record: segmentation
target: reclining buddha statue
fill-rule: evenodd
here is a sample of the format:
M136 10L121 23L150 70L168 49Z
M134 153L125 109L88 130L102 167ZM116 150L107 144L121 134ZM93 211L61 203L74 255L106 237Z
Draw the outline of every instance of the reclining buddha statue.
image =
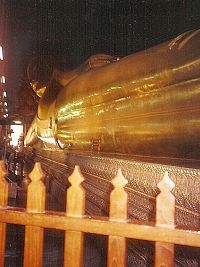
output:
M200 159L200 56L200 30L194 30L183 34L169 41L146 50L122 58L118 58L102 54L92 56L78 68L64 72L54 69L51 78L45 85L39 81L31 80L31 86L40 97L37 114L26 136L25 144L33 146L40 140L44 142L57 145L63 149L77 151L91 151L96 141L98 145L98 151L104 153L111 153L130 156L135 155L192 159Z

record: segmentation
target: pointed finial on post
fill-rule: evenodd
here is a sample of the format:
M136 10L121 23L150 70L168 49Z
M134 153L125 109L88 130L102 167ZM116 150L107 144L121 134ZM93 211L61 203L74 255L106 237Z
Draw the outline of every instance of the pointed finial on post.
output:
M175 186L174 182L170 179L167 170L164 175L162 180L157 184L157 186L160 190L161 191L160 195L162 193L167 194L165 193L170 193Z
M127 205L128 199L127 194L124 189L124 187L127 183L128 182L124 177L121 171L121 169L119 169L116 176L111 182L113 184L114 188L110 195L110 205L109 220L116 221L126 221L127 217ZM108 262L107 266L109 267L118 266L126 266L126 238L122 237L114 236L109 236L108 245Z
M41 267L42 265L43 244L44 230L42 227L34 226L29 226L29 225L25 227L24 258L24 262L23 266L26 267L32 266L35 267ZM41 167L41 163L35 163L34 167L32 171L29 176L31 180L31 182L28 187L27 192L27 211L30 212L40 212L40 213L45 211L45 206L46 190L44 185L42 181L45 175Z
M27 194L27 209L30 211L43 212L45 209L45 200L46 196L45 192L45 188L44 184L42 180L44 179L45 175L41 167L41 164L38 162L36 162L32 171L29 175L31 182L28 187Z
M74 170L70 177L68 179L71 185L67 191L66 210L66 215L69 216L76 217L80 217L84 216L85 212L85 191L81 184L84 180L84 178L81 173L79 166L75 166ZM66 231L65 234L64 257L64 267L70 266L73 267L82 266L83 260L83 242L84 236L83 232L75 231Z
M175 215L175 198L171 191L174 187L175 186L173 182L169 177L167 170L164 175L162 180L158 183L157 187L160 189L160 193L158 195L156 199L156 224L159 225L174 225Z
M7 173L4 162L3 160L0 160L0 208L3 208L7 206L8 200L8 183L5 178L6 178ZM6 223L0 223L0 233L1 237L0 242L0 253L1 257L0 258L0 266L4 266L5 245L6 239Z
M119 168L117 172L117 174L114 179L112 179L111 183L112 183L115 189L120 189L124 188L124 187L128 182L124 177L122 173L121 168Z
M121 169L118 169L117 175L115 177L111 182L113 184L114 188L110 195L110 217L109 215L110 220L114 220L121 221L126 220L127 216L127 194L124 189L125 186L128 182L124 177L122 173Z
M7 171L5 167L5 164L3 160L0 160L0 179L2 179L3 178L4 180L7 175Z
M169 177L168 172L165 172L165 173L162 180L157 185L160 190L160 192L156 199L156 225L159 226L164 226L170 228L174 228L175 216L175 198L171 191L174 187L174 183L173 182ZM155 266L174 266L174 244L170 244L159 242L155 242Z
M3 160L0 160L0 207L5 207L7 206L8 198L8 183L5 178L6 178L7 174L7 169L6 171L5 165Z
M84 180L84 178L80 170L80 167L76 165L74 169L72 174L69 176L68 181L70 182L71 186L77 187L81 187L81 184Z
M79 217L84 215L85 211L85 191L82 186L81 184L84 180L84 178L80 170L80 168L79 166L75 166L73 173L69 176L68 181L69 181L71 185L67 191L67 196L66 211L68 216L77 216Z
M36 162L33 169L29 175L30 178L32 182L37 182L42 181L45 176L45 174L42 169L41 167L41 163L37 162Z

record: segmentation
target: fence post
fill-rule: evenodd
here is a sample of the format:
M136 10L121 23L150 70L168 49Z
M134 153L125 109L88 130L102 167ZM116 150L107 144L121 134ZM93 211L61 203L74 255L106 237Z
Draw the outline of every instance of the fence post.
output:
M165 172L163 179L159 182L157 186L160 190L161 191L159 195L157 196L156 201L156 226L160 226L164 225L165 227L174 228L175 212L175 198L171 192L171 191L174 187L174 185L173 181L169 178L168 173L169 172ZM159 242L155 242L155 267L173 267L174 265L174 244L171 244Z
M4 161L2 160L0 160L0 208L2 208L7 207L8 197L8 183L6 180L7 172L5 168ZM0 267L3 267L4 265L5 250L6 232L6 223L1 223L0 221Z
M75 168L72 174L68 179L71 185L69 189L67 190L66 213L67 216L76 217L82 217L85 213L85 191L81 185L81 184L84 180L84 178L81 173L79 166L75 166ZM83 258L83 232L67 231L65 233L64 259L64 267L80 267L82 266Z
M117 174L116 176L112 181L114 188L110 195L110 205L109 220L114 221L126 221L127 217L127 194L124 189L124 187L127 183L128 182L124 177L121 171L121 169L119 169ZM126 266L126 238L122 237L113 236L109 236L108 243L108 261L107 266L110 267L122 267Z
M44 229L40 227L32 226L26 226L25 229L25 236L24 259L24 267L41 267L42 265L43 243L43 237ZM45 208L45 187L42 181L41 181L44 177L45 176L42 170L40 163L35 163L34 167L32 171L29 175L31 182L28 187L27 194L27 207L26 207L28 212L44 212Z

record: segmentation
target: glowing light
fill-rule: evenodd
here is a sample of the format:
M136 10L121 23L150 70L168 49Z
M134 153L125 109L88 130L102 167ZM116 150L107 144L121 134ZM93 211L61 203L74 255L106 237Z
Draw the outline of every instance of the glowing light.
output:
M10 145L16 146L18 145L18 141L21 134L22 136L23 132L23 126L21 125L11 125L11 129L13 130L13 133L11 133L11 139L12 139L10 143L12 144Z
M5 91L3 93L4 98L5 97L7 96L7 95Z
M7 106L7 102L4 102L4 105Z
M3 49L1 45L0 48L0 59L3 60Z
M2 76L1 78L1 82L5 84L5 76Z
M17 120L12 122L16 123L14 124L22 124L22 122Z

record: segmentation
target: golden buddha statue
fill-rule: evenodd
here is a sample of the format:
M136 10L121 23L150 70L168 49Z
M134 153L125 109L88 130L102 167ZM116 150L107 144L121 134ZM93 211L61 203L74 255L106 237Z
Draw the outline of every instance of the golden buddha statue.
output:
M129 156L136 155L155 157L164 157L196 159L200 159L200 144L199 140L200 130L200 109L199 105L200 97L200 29L182 34L174 39L146 50L125 57L121 59L102 54L93 56L76 69L63 72L55 69L52 73L51 79L45 84L40 84L36 81L31 81L32 87L40 97L37 114L29 130L25 140L26 145L35 145L39 139L44 142L58 145L61 149L81 151L91 151L97 147L99 152L111 153Z

